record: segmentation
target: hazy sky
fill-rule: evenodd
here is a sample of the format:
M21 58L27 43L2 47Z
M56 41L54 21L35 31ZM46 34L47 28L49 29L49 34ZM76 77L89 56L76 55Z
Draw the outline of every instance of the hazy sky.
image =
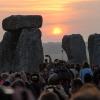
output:
M0 0L0 40L2 39L4 32L2 28L2 19L8 16L13 15L22 14L26 15L25 14L29 15L40 14L43 16L43 25L41 29L42 33L42 40L45 42L53 41L54 42L61 41L62 38L64 34L72 34L81 33L84 37L84 39L87 39L88 35L96 32L99 33L100 33L100 0Z

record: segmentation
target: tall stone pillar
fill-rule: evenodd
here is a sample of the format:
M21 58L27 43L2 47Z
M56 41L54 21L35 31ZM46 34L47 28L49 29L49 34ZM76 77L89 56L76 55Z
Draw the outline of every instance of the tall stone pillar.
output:
M62 40L62 48L64 49L68 56L68 59L69 63L76 64L82 64L87 61L86 52L86 47L83 39L81 35L79 34L74 34L70 35L65 35Z
M88 48L89 52L90 62L91 66L98 65L100 65L100 34L93 34L89 36L88 41Z
M41 31L38 29L23 29L20 36L17 46L16 50L16 54L15 59L16 57L15 61L16 59L16 64L15 64L18 71L22 70L30 72L37 71L39 71L39 64L43 63L43 51L41 39Z

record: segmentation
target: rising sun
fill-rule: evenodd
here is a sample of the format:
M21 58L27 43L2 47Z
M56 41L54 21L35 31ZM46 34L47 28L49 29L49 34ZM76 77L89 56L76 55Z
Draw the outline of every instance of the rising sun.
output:
M58 27L55 27L52 32L54 36L55 35L59 35L62 34L62 29Z

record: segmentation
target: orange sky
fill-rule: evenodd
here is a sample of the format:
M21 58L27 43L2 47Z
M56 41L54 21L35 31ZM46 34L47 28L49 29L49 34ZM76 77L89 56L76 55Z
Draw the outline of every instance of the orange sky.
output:
M24 14L41 14L43 17L43 25L41 29L43 36L42 34L42 38L43 42L49 42L51 41L56 42L60 42L64 34L70 34L81 33L84 37L85 40L89 34L96 32L100 33L100 0L0 0L0 38L1 40L4 32L2 29L1 25L2 19L10 15ZM55 28L59 28L61 31L61 33L57 35L54 35L53 32Z

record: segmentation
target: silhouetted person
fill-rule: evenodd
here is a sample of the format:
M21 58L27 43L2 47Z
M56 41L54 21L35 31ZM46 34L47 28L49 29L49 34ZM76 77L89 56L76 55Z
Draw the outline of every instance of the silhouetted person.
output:
M93 76L93 74L92 70L87 62L85 62L82 69L80 71L80 77L83 82L84 82L84 76L87 74L89 74Z

